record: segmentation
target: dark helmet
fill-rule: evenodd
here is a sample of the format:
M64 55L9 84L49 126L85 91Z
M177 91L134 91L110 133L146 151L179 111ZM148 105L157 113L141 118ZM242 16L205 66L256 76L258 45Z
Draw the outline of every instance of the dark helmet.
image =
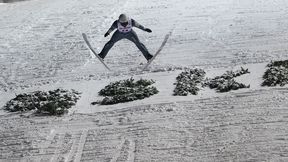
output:
M127 15L125 14L120 14L118 21L121 23L125 23L128 22L129 19Z

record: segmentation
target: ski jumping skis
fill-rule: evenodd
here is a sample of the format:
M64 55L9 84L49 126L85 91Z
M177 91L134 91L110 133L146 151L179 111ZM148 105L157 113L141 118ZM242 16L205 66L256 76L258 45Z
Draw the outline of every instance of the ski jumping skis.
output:
M100 56L95 52L90 43L88 40L87 35L84 33L82 33L82 36L85 42L90 50L100 61L106 68L106 70L107 68L110 72L111 70L106 64Z
M166 34L164 39L161 45L154 55L153 56L143 68L142 71L143 69L143 71L147 69L148 67L159 54L160 53L167 42L169 38L172 33L173 32L168 32L170 33ZM88 40L87 35L84 33L82 33L83 38L85 42L90 50L108 70L111 71L111 70L106 64L101 57L100 58L96 52L95 52L90 43Z
M161 51L165 45L169 38L172 33L173 32L168 32L170 33L166 34L164 39L161 45L154 55L143 68L142 71L143 69L143 71L147 69L147 68L157 56Z

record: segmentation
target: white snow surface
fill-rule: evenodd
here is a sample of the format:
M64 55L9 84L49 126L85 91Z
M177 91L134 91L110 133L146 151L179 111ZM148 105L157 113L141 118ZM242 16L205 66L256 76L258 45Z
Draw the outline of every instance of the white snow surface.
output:
M287 125L288 119L287 104L288 87L269 88L260 86L266 65L273 60L284 60L288 58L288 2L283 0L142 0L31 0L0 5L0 108L16 94L38 90L53 90L57 88L72 89L82 92L79 102L69 110L69 114L62 117L42 117L18 113L8 113L1 109L0 124L0 142L0 161L288 161ZM140 71L146 61L135 45L127 40L120 40L110 51L104 61L114 70L110 72L90 53L83 40L81 34L86 32L93 47L99 52L111 36L104 38L104 34L121 13L126 13L138 22L154 31L150 33L135 29L140 39L152 53L156 52L166 34L173 32L161 53L149 67L149 71ZM207 73L207 77L212 77L230 70L237 70L241 67L248 68L251 73L240 76L237 80L250 85L250 89L243 89L226 93L219 93L203 87L197 96L176 97L172 95L176 76L186 68L203 68ZM98 95L99 90L111 82L131 78L155 79L159 94L143 100L107 106L91 105L91 102L101 99Z

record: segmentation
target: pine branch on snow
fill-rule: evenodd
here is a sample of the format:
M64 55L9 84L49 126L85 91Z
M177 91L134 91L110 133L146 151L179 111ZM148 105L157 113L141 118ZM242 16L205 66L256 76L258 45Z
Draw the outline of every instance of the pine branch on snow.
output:
M200 69L186 69L186 70L178 75L176 79L177 81L177 82L173 84L176 85L176 86L174 90L174 94L172 95L179 96L186 96L190 94L197 95L199 90L201 90L197 87L200 85L204 78L205 74L206 74L204 70Z
M245 69L241 67L241 70L237 70L236 72L231 71L227 71L227 72L220 76L217 76L214 78L213 79L207 78L204 83L203 86L207 86L212 89L216 89L219 92L227 92L231 90L235 90L243 88L250 88L250 85L246 85L241 83L239 83L233 78L235 78L242 75L249 73L251 73L247 70L249 69Z
M43 92L45 91L37 91L30 93L25 93L17 95L14 99L8 101L4 107L4 109L11 112L22 111L37 110L38 113L47 113L51 115L61 115L67 112L69 108L70 108L77 103L77 102L80 97L80 93L74 90L70 91L61 89L57 89L53 91Z
M288 82L288 60L284 60L286 61L276 61L272 62L266 66L269 68L265 71L263 77L264 82L263 80L262 86L274 86L278 85L283 86L287 84Z
M137 81L136 81L132 78L129 79L113 82L103 88L99 93L100 96L105 96L105 97L102 101L96 102L91 103L94 104L100 104L104 105L115 104L119 103L132 101L146 98L158 93L159 92L156 88L152 86L153 87L149 86L155 83L153 80L149 80L141 79Z

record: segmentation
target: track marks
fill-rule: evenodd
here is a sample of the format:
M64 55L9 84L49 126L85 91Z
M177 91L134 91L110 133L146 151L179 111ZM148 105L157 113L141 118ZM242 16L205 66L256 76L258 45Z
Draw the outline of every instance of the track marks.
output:
M135 142L130 139L125 139L121 145L121 147L119 151L119 155L115 161L116 162L134 162L135 154L134 156L135 148ZM114 162L114 160L111 160L111 162Z
M79 162L81 159L82 153L85 143L87 136L88 130L84 130L84 132L83 130L78 144L77 151L75 157L75 162ZM72 155L71 153L70 157Z

